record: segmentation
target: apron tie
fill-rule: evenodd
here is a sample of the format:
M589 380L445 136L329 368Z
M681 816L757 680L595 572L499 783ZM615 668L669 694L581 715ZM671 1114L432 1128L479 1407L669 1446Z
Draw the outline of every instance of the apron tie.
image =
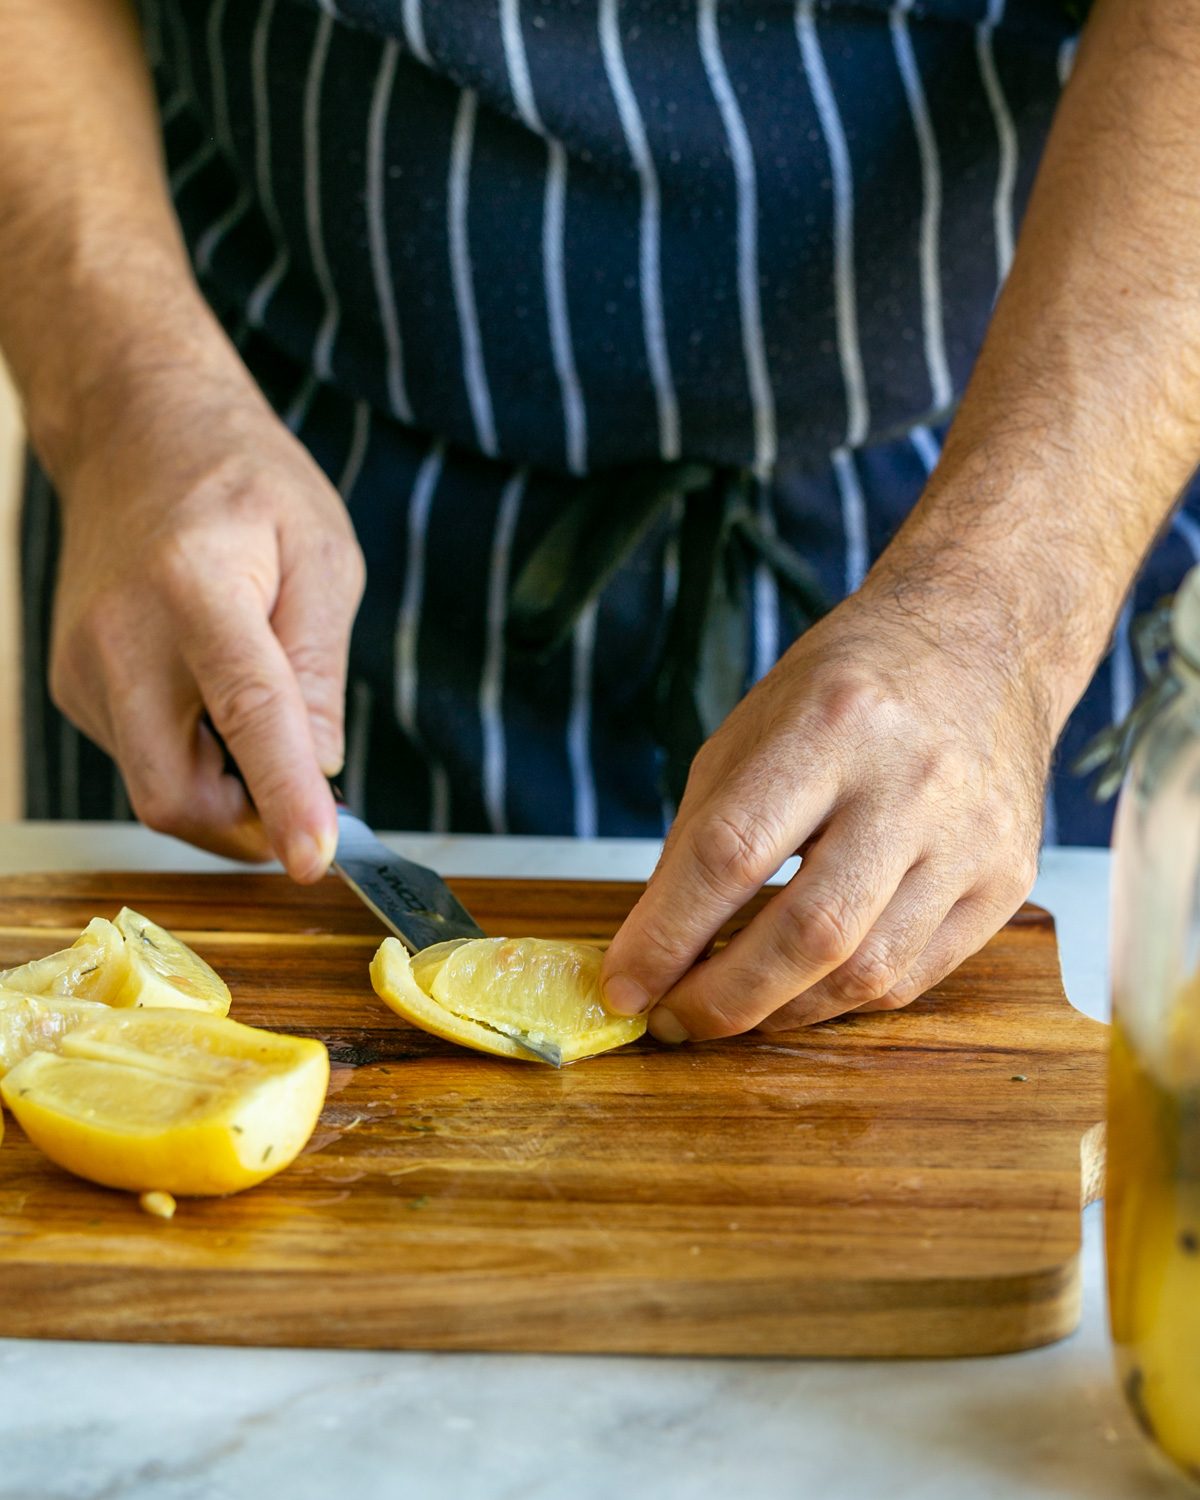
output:
M578 482L572 499L541 538L514 581L508 600L507 635L510 646L543 662L565 646L584 611L593 604L657 522L679 525L679 581L655 675L654 737L663 754L664 791L677 806L695 753L733 708L747 689L749 645L748 602L754 568L765 563L795 611L798 635L831 607L811 567L799 553L762 524L751 503L756 481L749 469L681 461L611 470Z

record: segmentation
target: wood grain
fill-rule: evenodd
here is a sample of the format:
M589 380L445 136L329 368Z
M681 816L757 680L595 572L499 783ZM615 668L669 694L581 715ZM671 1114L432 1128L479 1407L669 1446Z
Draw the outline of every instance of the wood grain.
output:
M99 1339L404 1348L863 1356L981 1354L1038 1346L1071 1332L1079 1316L1080 1204L1100 1188L1105 1028L1073 1011L1062 994L1051 918L1030 906L935 992L906 1011L668 1051L645 1041L561 1072L468 1053L407 1027L371 994L366 964L382 934L376 920L334 880L304 891L278 877L76 874L0 880L0 966L44 952L125 902L184 935L229 979L236 1018L323 1038L335 1063L329 1101L308 1151L281 1177L234 1199L185 1201L170 1223L146 1217L132 1198L73 1179L37 1155L10 1121L0 1161L0 1334ZM489 932L608 938L638 893L630 884L457 880L454 888Z

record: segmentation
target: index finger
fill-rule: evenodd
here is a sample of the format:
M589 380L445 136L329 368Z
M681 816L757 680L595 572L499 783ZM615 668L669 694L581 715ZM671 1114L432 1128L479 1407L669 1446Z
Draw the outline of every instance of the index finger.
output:
M750 798L721 789L721 800L709 799L688 816L681 808L681 820L646 888L608 948L602 972L602 990L607 1007L621 1014L645 1011L671 989L705 951L723 924L747 902L827 817L834 799L833 787L814 783L772 800L779 810L773 815L753 809Z
M257 599L236 592L217 601L198 597L188 612L181 649L213 723L234 758L275 851L294 880L313 881L325 873L337 844L336 808L316 755L307 708L294 672Z

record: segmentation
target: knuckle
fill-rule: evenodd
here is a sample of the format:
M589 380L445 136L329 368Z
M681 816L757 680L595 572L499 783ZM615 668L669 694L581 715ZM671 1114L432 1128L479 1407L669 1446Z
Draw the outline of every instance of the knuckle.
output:
M722 992L706 995L703 1013L692 1017L688 1033L698 1040L712 1040L739 1035L752 1027L757 1019L756 1014L747 1011L744 995Z
M846 961L855 950L858 923L855 912L847 900L831 891L824 891L783 906L776 926L777 940L783 959L797 968L806 969L815 966L827 968Z
M775 830L760 814L746 810L716 813L701 821L692 838L692 855L701 876L713 891L721 895L756 889L772 873L779 860Z
M804 1010L796 1001L790 1001L771 1014L759 1021L755 1030L768 1034L792 1030L803 1024Z
M1024 856L1006 864L996 878L994 887L997 905L1004 907L1008 915L1023 903L1032 889L1037 877L1037 861L1035 856Z
M281 694L279 685L269 678L257 673L247 673L231 678L213 691L213 701L211 705L216 722L223 735L232 739L254 735L262 731L274 716L280 704Z
M181 526L177 529L160 539L151 551L146 563L146 575L149 585L168 602L191 596L195 588L197 577L203 566L203 542L191 527Z
M853 1005L877 1001L888 995L897 979L895 967L881 952L860 949L842 968L830 977L829 984L831 990L842 999Z
M858 738L867 733L874 734L899 717L899 705L885 685L870 674L841 667L836 675L825 687L820 696L820 717L825 727L836 735Z
M307 639L287 643L287 656L296 677L310 689L328 686L326 695L332 702L335 698L340 701L339 663L332 655L327 644L315 639Z
M919 987L904 988L897 984L889 992L874 999L871 1005L871 1009L877 1011L894 1011L905 1008L915 1000L922 991Z
M151 830L168 835L181 836L187 825L186 812L180 801L163 786L147 782L136 782L126 773L125 778L131 806L139 821Z
M630 956L631 960L636 957L636 962L626 962L622 969L638 977L652 977L656 985L660 976L675 974L688 965L692 956L683 928L670 923L664 924L654 921L644 923L637 935L636 946Z
M895 982L887 994L881 997L877 1003L881 1008L890 1010L904 1008L918 998L937 982L937 975L928 973L922 974L910 973Z

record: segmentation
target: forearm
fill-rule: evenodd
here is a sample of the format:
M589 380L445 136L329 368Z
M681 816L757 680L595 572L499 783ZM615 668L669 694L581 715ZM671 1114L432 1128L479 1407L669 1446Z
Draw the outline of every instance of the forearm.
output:
M1200 84L1200 29L1191 0L1098 0L1050 137L1006 287L935 477L870 584L888 590L906 577L917 596L976 587L982 628L993 630L1000 653L1039 652L1055 663L1046 706L1058 729L1104 648L1119 601L1200 456L1200 137L1194 129L1196 92Z
M229 379L240 366L194 284L171 205L163 171L151 85L134 16L125 0L4 0L0 17L0 341L21 391L34 444L54 475L62 481L118 411L129 411L163 373L185 361L196 373Z

